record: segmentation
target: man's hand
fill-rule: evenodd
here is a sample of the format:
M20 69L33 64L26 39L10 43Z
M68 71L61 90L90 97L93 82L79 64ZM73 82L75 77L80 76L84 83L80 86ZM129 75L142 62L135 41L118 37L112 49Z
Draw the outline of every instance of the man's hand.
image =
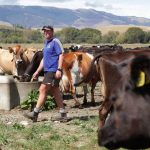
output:
M62 76L62 71L58 70L57 69L55 77L58 79L60 79Z
M37 80L39 75L39 72L37 71L33 74L32 79Z

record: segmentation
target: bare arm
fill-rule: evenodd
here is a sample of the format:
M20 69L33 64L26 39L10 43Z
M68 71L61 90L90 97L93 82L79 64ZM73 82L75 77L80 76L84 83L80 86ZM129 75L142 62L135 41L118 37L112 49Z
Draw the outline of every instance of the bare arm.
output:
M60 54L59 56L58 65L58 69L62 69L63 60L64 58L63 54ZM56 78L61 78L62 74L62 71L58 70L56 72Z
M62 69L63 60L64 58L63 54L61 54L59 55L58 68Z
M36 71L37 72L39 72L40 73L43 68L43 59L42 59L38 68Z

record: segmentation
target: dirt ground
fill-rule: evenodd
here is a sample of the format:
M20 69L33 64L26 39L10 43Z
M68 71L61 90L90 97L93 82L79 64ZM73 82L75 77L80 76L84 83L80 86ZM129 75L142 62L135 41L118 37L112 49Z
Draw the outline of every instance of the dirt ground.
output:
M77 118L85 117L98 116L98 111L100 104L100 103L102 100L102 96L100 94L100 83L98 83L95 90L95 96L96 106L92 106L90 105L91 97L90 92L88 94L87 98L88 100L88 105L84 107L82 108L84 109L74 108L74 100L72 98L68 98L68 97L64 99L64 103L66 104L66 109L68 112L68 116L72 118L72 119ZM7 124L22 123L28 124L32 124L32 121L31 121L23 116L24 110L22 110L18 107L16 108L15 108L10 111L4 111L0 110L0 121ZM43 111L43 112L39 114L38 122L45 121L52 119L50 118L58 114L58 110L56 108L55 110L47 111ZM83 102L83 98L82 94L83 94L82 88L79 87L77 90L79 91L80 97L78 97L78 98L81 103ZM90 86L89 88L88 86L89 92L90 90Z

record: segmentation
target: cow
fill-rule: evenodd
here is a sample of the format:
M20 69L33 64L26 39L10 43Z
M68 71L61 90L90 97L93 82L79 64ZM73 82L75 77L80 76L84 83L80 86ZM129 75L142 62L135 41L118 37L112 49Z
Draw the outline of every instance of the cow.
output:
M111 53L118 51L122 51L126 50L122 48L124 47L117 45L103 45L99 46L85 47L80 49L77 51L87 52L95 56L99 55L97 54Z
M83 82L89 82L89 80L93 77L94 73L92 70L92 66L96 67L95 66L95 64L96 64L99 78L102 83L103 95L104 99L100 106L99 110L100 126L102 127L104 124L107 116L109 112L111 107L111 103L109 100L110 94L112 93L112 89L116 87L115 86L122 76L125 76L125 72L123 75L120 71L117 66L118 64L122 64L122 66L125 66L125 62L130 60L139 55L143 54L150 55L150 51L146 50L132 50L128 51L116 51L112 53L102 54L97 55L93 60L91 64L91 68L89 69L89 73L87 73L87 77L86 75L83 80L76 84L77 85L81 84Z
M1 49L0 52L0 67L1 73L7 74L9 75L13 75L13 76L18 78L23 74L29 63L28 59L25 55L21 48L20 48L21 46L20 45L16 45L16 46L12 48L10 47L7 48L10 50Z
M26 48L23 50L29 61L30 62L31 62L34 55L38 50L34 48Z
M93 58L93 56L87 53L81 52L72 52L64 54L64 59L62 69L63 67L63 74L62 79L60 83L60 86L63 92L70 92L73 97L75 101L75 104L80 108L82 108L76 96L76 91L74 85L74 84L79 81L77 80L78 78L80 79L84 77L88 71L88 70ZM42 58L42 51L37 51L39 52L36 52L30 64L26 70L20 81L24 81L29 82L31 79L33 74L36 70ZM91 78L90 82L89 82L91 85L91 101L92 105L95 105L94 94L94 89L98 80L100 80L96 78L99 76L94 76L94 78ZM87 100L86 95L87 97L87 90L85 85L84 88L84 99L83 104L87 104ZM94 68L95 70L97 69L95 68ZM96 71L95 72L96 74Z
M136 56L131 59L127 59L129 60L123 63L125 64L123 65L118 64L117 66L121 73L122 74L127 74L122 76L116 85L113 89L109 97L109 101L112 103L111 108L110 114L105 123L104 126L99 128L98 133L98 142L100 146L104 146L109 149L116 149L121 147L129 149L142 149L149 148L150 146L150 128L149 124L150 120L150 82L146 82L141 86L137 86L138 78L139 80L140 71L143 70L149 80L150 78L150 55L145 53L145 55L143 52L140 56Z
M43 52L41 51L37 51L34 55L29 65L26 69L24 73L20 78L20 82L30 82L33 74L37 69L43 57ZM43 69L40 74L42 77L44 74Z
M79 105L79 103L76 96L75 92L75 88L74 84L78 82L80 80L86 75L89 70L89 67L91 64L93 57L91 54L82 52L72 52L70 53L64 54L63 69L63 74L61 84L63 88L63 91L68 92L70 92L74 99L76 103L76 105ZM95 77L91 78L90 82L89 82L91 86L91 103L94 107L95 104L94 93L95 86L99 79L97 77L99 76L93 76ZM86 105L87 103L86 91L86 87L84 85L84 96L83 105ZM96 68L94 68L95 70L95 74L97 73Z
M77 51L83 48L82 45L72 45L68 48L73 52Z
M22 48L21 45L17 45L14 47L9 47L9 49L16 49L17 47L18 50L23 52L24 54L24 56L25 54L28 60L30 64L30 62L31 62L34 55L37 51L42 51L42 49L37 49L32 47L26 48Z

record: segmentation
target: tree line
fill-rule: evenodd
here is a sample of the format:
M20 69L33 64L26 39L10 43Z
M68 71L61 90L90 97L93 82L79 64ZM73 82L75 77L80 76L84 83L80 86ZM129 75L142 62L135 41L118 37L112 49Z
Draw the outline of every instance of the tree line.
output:
M142 30L141 28L137 27L129 27L127 31L123 33L119 33L118 31L109 31L107 34L103 35L102 34L99 30L91 28L78 29L73 27L66 27L68 28L64 28L60 31L57 31L56 34L57 38L58 36L62 42L63 43L78 43L76 44L85 43L91 44L108 43L113 43L117 44L130 43L128 44L137 43L150 43L150 31L148 32ZM43 33L38 29L39 30L34 30L16 27L12 29L1 28L0 31L0 43L43 43Z

